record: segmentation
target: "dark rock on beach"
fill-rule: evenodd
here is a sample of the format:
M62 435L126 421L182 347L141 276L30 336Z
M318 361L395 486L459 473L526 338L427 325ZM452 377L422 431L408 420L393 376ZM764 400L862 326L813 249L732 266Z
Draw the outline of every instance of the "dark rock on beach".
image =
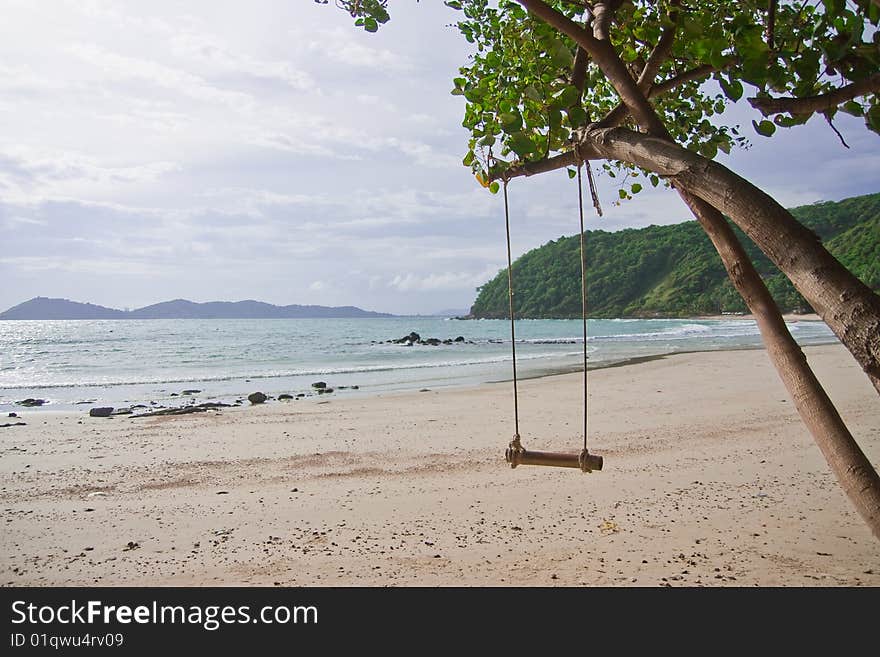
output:
M311 384L311 387L317 389L323 389L327 387L326 383L322 381L318 381Z
M252 404L260 404L264 403L267 399L267 397L264 393L260 392L255 392L248 395L248 401Z
M17 402L15 402L19 405L29 407L35 407L44 405L46 402L46 400L40 399L28 398Z
M89 410L90 417L109 417L113 413L114 409L113 407L96 407Z
M186 395L190 395L197 394L202 392L201 390L193 389L189 389L187 390L183 390L181 394Z
M465 338L463 336L459 336L454 339L454 342L465 342Z
M278 400L290 400L294 398L293 395L288 394L284 393L286 394L281 394L278 396Z
M8 415L8 417L12 418L16 418L18 417L17 413L13 412L9 412Z
M6 428L16 426L26 426L26 422L17 422L13 423L8 423L0 424L0 428Z
M131 416L132 419L137 418L172 415L183 415L204 412L225 407L231 407L230 404L219 402L206 402L201 404L187 406L176 408L171 408L154 411Z

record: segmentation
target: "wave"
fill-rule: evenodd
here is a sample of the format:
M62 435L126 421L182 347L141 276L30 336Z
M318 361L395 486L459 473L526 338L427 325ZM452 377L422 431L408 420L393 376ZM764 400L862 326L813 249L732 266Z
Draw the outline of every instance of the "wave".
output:
M476 359L382 365L371 365L321 368L253 373L239 373L228 375L182 375L175 377L154 377L76 381L38 381L25 384L14 382L4 382L0 378L0 388L7 390L29 389L82 388L133 385L156 385L177 383L220 382L248 379L266 379L308 376L319 376L367 373L451 367L458 367L509 362L512 357L508 354ZM517 354L517 362L522 361L558 357L558 353Z

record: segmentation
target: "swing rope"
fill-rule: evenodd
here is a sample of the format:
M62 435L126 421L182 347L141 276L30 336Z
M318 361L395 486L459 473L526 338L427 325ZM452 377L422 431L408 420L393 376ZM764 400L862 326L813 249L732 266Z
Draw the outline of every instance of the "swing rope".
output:
M508 180L506 176L503 181L503 188L508 268L507 266L508 280L509 309L511 342L513 385L514 395L514 411L515 429L514 440L518 443L520 439L519 428L518 405L518 392L517 369L514 311L513 292L512 263L510 229L508 194Z
M587 303L586 270L585 234L584 223L583 194L582 176L581 174L582 164L579 157L577 172L580 239L582 310L583 344L583 377L584 381L583 390L583 450L588 452L588 386L587 363ZM594 200L594 204L598 207L589 164L587 164L587 169Z

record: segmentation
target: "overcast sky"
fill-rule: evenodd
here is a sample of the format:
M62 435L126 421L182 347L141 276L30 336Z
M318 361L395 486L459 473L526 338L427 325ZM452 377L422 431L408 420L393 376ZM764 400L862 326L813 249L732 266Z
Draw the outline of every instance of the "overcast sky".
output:
M449 95L451 79L467 58L467 44L449 24L457 15L438 0L392 2L392 22L373 36L354 28L344 12L306 0L252 0L248 3L3 0L0 36L0 310L39 295L131 308L182 296L196 301L256 299L281 304L351 305L400 314L470 307L477 287L497 272L505 260L501 199L480 189L460 160L466 150L462 98ZM842 198L880 190L880 140L854 118L838 123L853 148L845 150L822 120L766 140L747 129L755 145L723 160L788 206ZM515 255L577 230L576 190L563 171L511 183ZM607 216L588 224L609 230L682 221L690 216L673 191L651 190L617 207L614 181L602 177L599 185ZM744 106L730 110L747 126L753 115Z

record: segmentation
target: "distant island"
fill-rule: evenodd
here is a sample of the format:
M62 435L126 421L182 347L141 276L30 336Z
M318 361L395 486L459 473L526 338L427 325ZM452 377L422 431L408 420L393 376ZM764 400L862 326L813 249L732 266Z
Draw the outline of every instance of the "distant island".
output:
M353 306L331 307L316 305L291 305L281 306L250 300L235 302L225 302L221 301L198 303L182 299L163 302L130 311L120 310L87 303L44 297L36 297L0 313L0 320L65 320L88 319L240 319L297 318L371 318L394 317L390 314L367 311Z
M723 265L709 239L695 220L676 224L608 232L601 230L586 230L587 294L590 316L599 318L630 317L681 317L746 312L746 306L729 281ZM823 202L791 209L792 214L824 243L829 251L868 286L880 292L880 195L876 193L833 202ZM581 316L581 293L579 235L556 239L519 257L513 264L517 318L576 318ZM804 313L813 310L782 273L734 225L734 230L783 312ZM469 318L508 318L507 270L503 271L478 289L478 294ZM592 219L593 227L602 222Z

